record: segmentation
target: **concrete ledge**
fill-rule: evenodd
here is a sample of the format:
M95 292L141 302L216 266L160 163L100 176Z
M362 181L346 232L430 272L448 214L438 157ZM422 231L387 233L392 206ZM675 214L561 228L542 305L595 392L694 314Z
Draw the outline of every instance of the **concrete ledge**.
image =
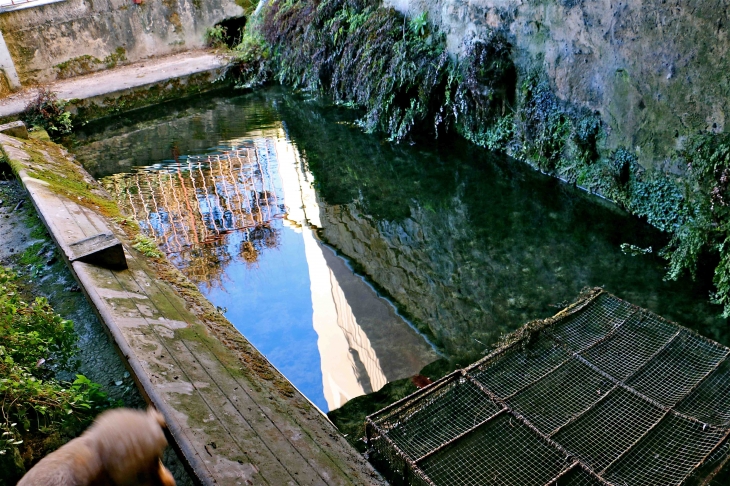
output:
M21 121L12 122L0 125L0 133L6 134L6 135L22 139L28 139L29 137L27 129L25 124Z
M71 113L85 120L93 119L124 112L165 101L195 94L217 88L218 84L214 83L221 75L229 62L227 58L209 50L201 50L182 53L97 72L87 75L56 81L43 87L56 93L59 99L70 101L68 108ZM12 120L19 116L36 96L36 89L28 88L0 99L0 120Z
M64 250L64 256L84 291L115 342L144 395L166 418L176 448L201 484L338 485L385 484L367 462L345 442L333 425L302 396L223 317L216 313L200 293L165 260L152 261L130 247L128 236L121 225L113 222L102 208L103 200L91 198L83 188L100 192L98 185L82 168L70 161L60 146L36 141L23 141L0 134L0 145L23 183L49 232L62 249L66 241L81 241L109 230L121 242L128 269L112 269L71 259ZM78 196L59 192L59 187L78 187ZM67 186L57 186L60 174L73 182Z

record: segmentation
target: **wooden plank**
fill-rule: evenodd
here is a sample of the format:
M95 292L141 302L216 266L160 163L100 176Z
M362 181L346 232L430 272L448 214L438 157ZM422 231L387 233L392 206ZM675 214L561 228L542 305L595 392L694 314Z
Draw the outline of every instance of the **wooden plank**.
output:
M80 261L98 265L107 268L123 269L127 268L127 264L123 248L121 243L112 233L101 233L70 244L69 248L71 252L69 256L69 261Z

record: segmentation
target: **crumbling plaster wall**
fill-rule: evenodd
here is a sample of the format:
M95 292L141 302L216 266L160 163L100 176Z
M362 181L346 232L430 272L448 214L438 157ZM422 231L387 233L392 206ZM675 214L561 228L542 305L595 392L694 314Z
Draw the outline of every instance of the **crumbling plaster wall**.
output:
M730 0L463 0L384 0L398 10L411 16L424 12L446 33L449 50L456 55L461 51L464 40L495 27L503 29L514 46L514 61L522 73L537 72L546 75L559 98L580 107L586 107L601 114L607 133L605 148L625 147L633 151L644 166L659 164L690 134L705 130L719 132L728 130L730 110L730 40L728 36Z
M0 29L13 59L20 82L24 85L46 82L56 79L99 70L124 62L130 62L205 46L205 30L224 19L243 15L244 9L234 0L145 0L139 5L130 0L68 0L61 2L0 14Z

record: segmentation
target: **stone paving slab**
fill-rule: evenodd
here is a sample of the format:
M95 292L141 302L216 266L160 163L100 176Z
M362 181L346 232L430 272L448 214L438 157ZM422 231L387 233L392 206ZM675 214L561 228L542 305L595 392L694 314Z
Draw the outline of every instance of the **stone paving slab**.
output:
M59 99L69 100L73 99L86 100L151 85L200 73L219 70L229 62L227 58L209 50L196 50L143 61L81 76L56 81L44 86L57 94ZM27 104L36 96L36 87L29 87L0 99L0 118L16 116L22 112Z
M60 195L49 182L30 176L44 170L57 170L58 158L66 155L58 146L32 141L24 141L0 134L0 146L9 158L56 243L63 249L75 242L100 233L112 232L123 243L128 269L116 270L78 261L67 262L113 338L147 399L165 415L176 448L202 484L337 485L385 484L372 468L340 435L334 426L294 388L256 350L251 362L243 361L236 348L243 339L231 325L222 333L199 315L198 309L172 285L160 277L159 270L142 254L131 248L128 237L118 224L68 195ZM91 186L96 183L81 167L66 160L65 165L76 167L77 177ZM172 265L165 261L156 265Z

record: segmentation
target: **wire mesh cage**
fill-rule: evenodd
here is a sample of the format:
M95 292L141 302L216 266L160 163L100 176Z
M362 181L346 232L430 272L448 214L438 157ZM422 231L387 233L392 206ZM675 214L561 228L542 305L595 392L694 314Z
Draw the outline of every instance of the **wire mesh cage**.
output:
M730 475L730 349L601 290L593 289L553 318L528 324L496 351L465 369L453 373L367 418L367 438L372 460L397 485L435 485L656 486L688 484L718 485Z

